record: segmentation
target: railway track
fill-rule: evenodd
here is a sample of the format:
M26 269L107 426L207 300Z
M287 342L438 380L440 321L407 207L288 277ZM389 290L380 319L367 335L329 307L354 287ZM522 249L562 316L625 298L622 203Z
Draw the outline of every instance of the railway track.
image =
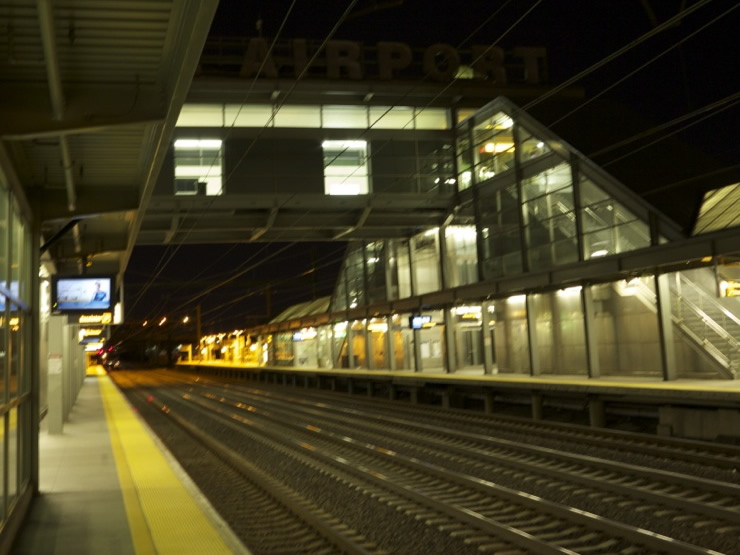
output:
M607 517L551 499L588 499L592 505L617 506L622 513L649 514L685 529L710 530L716 535L736 538L738 531L738 486L586 456L510 441L434 423L435 416L419 423L417 410L413 420L407 411L378 410L378 404L357 403L361 408L345 406L347 399L329 404L341 395L312 396L286 388L255 388L193 381L169 374L167 378L173 387L150 390L171 412L193 411L199 415L191 420L218 422L226 443L243 442L273 451L335 483L330 487L353 489L462 542L472 552L593 553L708 553L707 549ZM530 489L505 487L496 478L522 483Z
M402 417L421 418L430 423L436 422L486 433L515 435L519 441L535 442L539 439L546 441L554 440L572 443L573 445L586 444L590 447L601 447L623 453L634 453L644 456L654 456L664 460L696 464L728 470L732 473L737 473L736 479L740 484L740 448L728 445L658 436L551 422L457 410L448 410L416 406L404 403L312 390L300 390L300 399L305 402L323 402L328 399L335 405L355 409L366 407L375 410L381 405L384 412ZM271 389L260 384L260 389L268 393Z
M187 433L196 444L190 441L191 449L198 449L197 459L208 458L207 471L217 473L228 480L229 487L249 510L241 514L238 524L231 523L240 539L247 544L252 553L288 553L293 552L325 554L338 553L359 554L383 553L375 545L344 525L310 501L257 467L223 443L216 440L165 405L157 402L151 392L137 388L133 378L120 373L115 376L116 383L127 391L131 400L151 425L155 419L165 419Z

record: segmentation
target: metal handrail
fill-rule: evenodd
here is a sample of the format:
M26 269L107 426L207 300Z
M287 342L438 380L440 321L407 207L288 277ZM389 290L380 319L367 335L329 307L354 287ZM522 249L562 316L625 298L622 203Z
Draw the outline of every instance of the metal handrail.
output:
M683 286L684 283L698 292L715 308L740 327L740 318L730 311L697 285L683 275L679 273L679 277Z
M684 303L695 313L701 318L704 323L729 344L731 348L736 349L738 348L738 342L726 329L721 326L691 301L684 297L678 296L679 302Z
M719 363L728 368L730 367L732 360L731 353L727 354L707 337L702 337L693 329L677 314L673 312L672 321L683 328L683 331L697 343L702 345L707 354L714 357ZM737 350L738 346L737 342L732 335L718 324L701 309L689 300L676 294L675 297L679 303L683 303L688 309L692 311L710 328L722 339L729 344L728 346L730 350ZM637 285L638 287L638 298L644 299L647 303L654 307L657 305L657 296L653 290L640 280ZM699 290L702 294L707 295L700 288Z

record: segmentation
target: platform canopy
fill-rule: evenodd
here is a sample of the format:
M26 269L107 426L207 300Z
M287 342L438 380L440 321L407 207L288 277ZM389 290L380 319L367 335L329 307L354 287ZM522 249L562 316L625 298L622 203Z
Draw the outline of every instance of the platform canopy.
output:
M193 76L219 0L121 0L116 2L92 0L1 0L0 22L5 38L0 44L0 171L23 205L15 208L27 212L40 227L41 252L56 273L122 273L127 265L137 234L178 115Z

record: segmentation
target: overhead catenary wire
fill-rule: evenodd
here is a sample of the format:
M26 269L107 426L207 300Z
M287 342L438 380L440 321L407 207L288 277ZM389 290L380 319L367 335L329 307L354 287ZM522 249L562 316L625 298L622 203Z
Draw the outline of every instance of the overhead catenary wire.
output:
M712 0L701 0L692 6L685 8L681 11L661 24L607 56L546 92L527 104L523 108L525 111L551 97L559 93L566 88L579 81L586 76L616 59L648 39L673 26L678 22L695 11L707 5Z
M740 4L734 4L726 10L703 25L639 66L614 82L610 85L604 88L576 107L553 121L549 123L549 127L553 127L573 114L595 101L614 88L664 56L680 46L718 21L725 17L734 10L740 7Z
M315 59L326 44L334 35L343 22L347 17L358 0L352 0L347 7L322 43L321 47L317 51L312 58L306 65L303 71L294 84L291 91L295 89L298 81L305 73L310 65ZM160 270L156 272L151 281L152 283L161 273L164 268L169 262L184 243L189 231L193 229L195 224L193 224L184 237L181 239ZM272 43L270 50L271 52L295 4L294 0L284 18L279 31ZM257 139L255 138L248 148L237 163L237 167L245 157L247 153L251 150ZM233 169L231 173L222 182L222 191L225 184L233 173ZM260 76L258 71L249 90L251 91L257 78ZM260 67L260 72L264 67L267 59L266 55ZM233 129L238 117L238 113L234 120L232 126ZM276 112L274 110L270 121L274 120ZM264 131L271 122L268 121L263 128ZM215 196L208 205L209 207L215 200ZM246 103L246 98L241 104L240 108Z
M707 2L701 2L701 3L696 5L692 7L692 10L697 8L706 3ZM683 18L684 17L687 15L686 11L685 11L680 14ZM284 104L285 100L282 100L284 101L280 103L278 109ZM541 97L537 99L538 101L543 97ZM579 74L580 75L584 74L583 73ZM287 94L286 97L284 98L287 98ZM228 181L228 176L227 179ZM676 17L678 17L677 15Z
M259 134L253 140L233 167L231 171L222 182L222 189L230 179L237 167L241 164L263 132L267 129L279 111L295 89L299 81L303 78L310 67L328 42L334 35L341 24L347 17L358 0L354 0L347 8L323 41L312 57L305 65L301 72L294 82L292 86L273 111L269 119L261 129ZM187 231L185 237L183 237L164 263L158 265L159 269L150 281L150 285L159 276L166 265L171 261L175 254L184 243L187 236ZM259 69L251 83L249 91L253 89L254 85L269 56L265 56ZM277 40L280 34L279 30L269 48L268 52L272 51ZM488 21L509 3L510 0L489 16ZM526 17L542 0L537 0L533 6L525 13ZM149 287L147 285L135 301L133 307L143 295ZM290 12L289 10L281 25L280 29L282 30ZM235 117L229 131L233 129L236 123L239 111ZM508 32L525 17L523 15L515 24L510 27ZM477 32L485 23L484 21L473 33ZM240 105L239 110L241 110L246 101L246 99ZM309 212L305 212L299 219L306 216ZM210 201L209 206L214 202L215 198ZM162 258L168 254L166 252ZM194 229L192 225L190 229Z
M139 300L164 269L184 243L188 233L194 228L194 224L183 238L176 245L171 253L169 253L171 245L168 246L156 267L155 273L149 281L147 285L135 300L129 311L135 307ZM232 123L231 129L227 132L227 136L234 127L241 110L253 89L260 72L263 69L267 59L267 55L263 60L259 70L250 84L237 112ZM291 14L297 0L293 0L282 20L279 30L269 48L269 53L273 50L275 45ZM208 173L212 170L215 158L211 163ZM210 207L213 203L215 199L211 199L207 206ZM185 215L186 218L193 208L189 208ZM223 183L221 188L223 191ZM165 256L168 259L164 260Z

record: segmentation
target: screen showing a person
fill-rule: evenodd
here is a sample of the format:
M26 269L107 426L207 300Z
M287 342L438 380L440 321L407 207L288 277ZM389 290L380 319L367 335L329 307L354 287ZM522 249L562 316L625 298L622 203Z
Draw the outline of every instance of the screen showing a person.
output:
M58 278L56 285L56 298L55 308L62 311L69 310L108 310L111 305L111 280L107 278Z

